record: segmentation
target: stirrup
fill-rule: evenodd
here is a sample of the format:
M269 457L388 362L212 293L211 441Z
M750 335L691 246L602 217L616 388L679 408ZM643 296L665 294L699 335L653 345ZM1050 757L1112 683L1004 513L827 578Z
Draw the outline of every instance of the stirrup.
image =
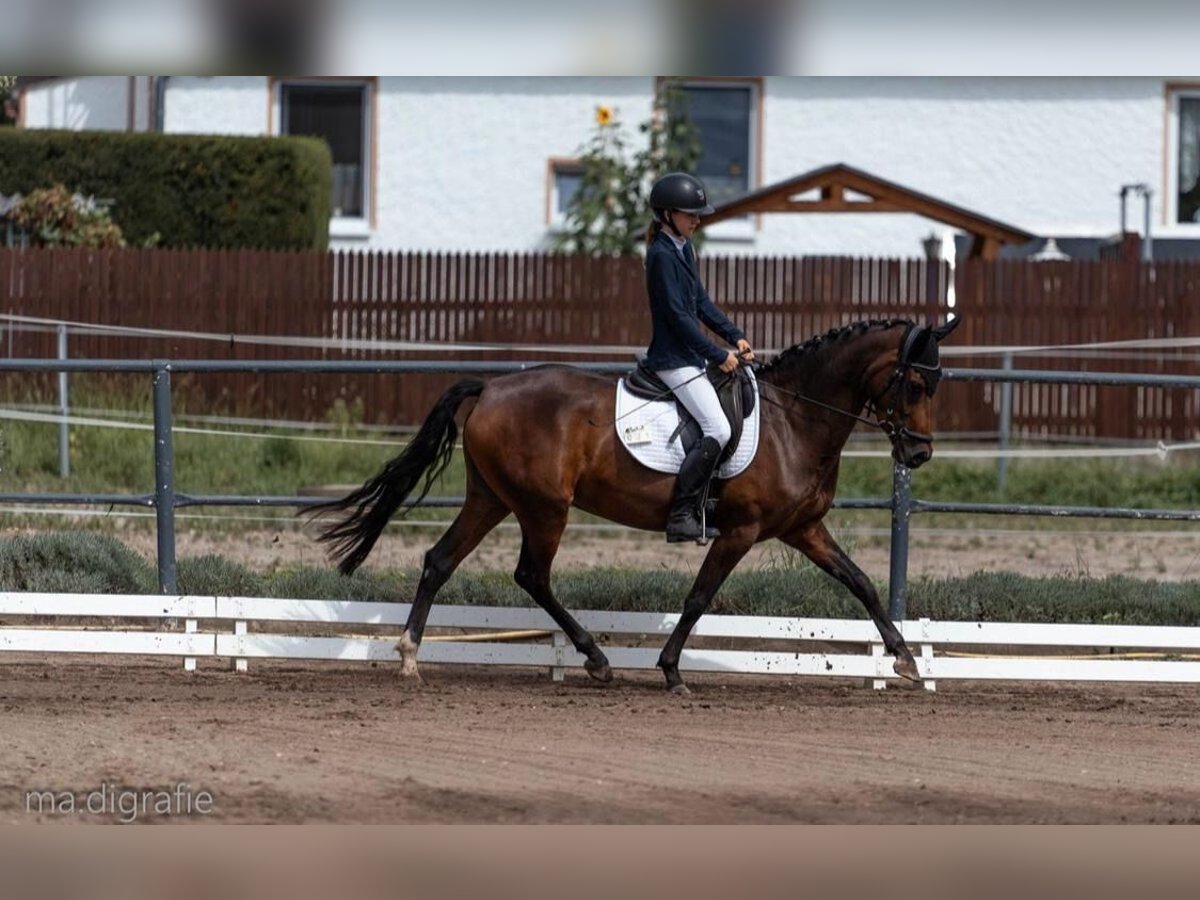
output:
M668 543L694 542L703 546L710 540L720 536L719 531L713 526L707 524L701 516L695 514L687 520L673 523L669 519L666 531L666 539Z

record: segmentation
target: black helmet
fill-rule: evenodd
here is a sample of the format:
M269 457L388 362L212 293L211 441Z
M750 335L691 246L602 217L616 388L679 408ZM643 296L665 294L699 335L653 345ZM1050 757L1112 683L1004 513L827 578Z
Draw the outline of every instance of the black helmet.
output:
M656 219L661 220L661 213L665 210L678 210L699 215L710 215L716 210L709 204L704 186L697 178L683 172L674 172L663 176L656 181L652 187L649 200Z

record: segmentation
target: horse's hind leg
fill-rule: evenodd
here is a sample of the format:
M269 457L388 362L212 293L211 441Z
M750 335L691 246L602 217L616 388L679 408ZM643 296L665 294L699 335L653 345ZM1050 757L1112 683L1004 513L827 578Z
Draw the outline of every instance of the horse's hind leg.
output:
M485 487L469 480L465 502L450 527L426 554L417 590L405 628L395 647L401 657L401 675L419 680L417 654L431 606L437 593L462 561L479 543L509 512L508 508Z
M872 582L835 541L823 523L819 523L780 538L787 544L803 552L813 563L847 587L864 605L879 631L888 652L895 657L894 671L903 678L913 681L920 680L916 663L904 639L884 610Z
M579 652L586 657L584 667L591 677L603 682L611 682L612 674L607 658L599 648L594 639L558 601L551 590L550 579L551 566L566 525L568 512L566 506L560 510L540 510L536 513L518 514L522 530L522 546L514 577L518 585L528 593L536 603L548 613L565 633Z

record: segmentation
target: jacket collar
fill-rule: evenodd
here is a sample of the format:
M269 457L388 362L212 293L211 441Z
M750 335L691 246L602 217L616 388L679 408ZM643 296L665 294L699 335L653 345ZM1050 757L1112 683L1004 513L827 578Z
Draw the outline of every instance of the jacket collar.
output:
M663 228L657 235L655 239L656 244L660 243L674 254L677 259L687 267L686 260L684 256L683 247L688 243L685 241L679 242Z

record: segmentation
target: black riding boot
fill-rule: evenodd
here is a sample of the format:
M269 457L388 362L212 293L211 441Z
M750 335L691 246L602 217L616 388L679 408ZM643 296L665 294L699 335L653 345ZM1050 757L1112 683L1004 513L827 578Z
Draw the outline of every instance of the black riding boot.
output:
M700 518L700 503L710 479L714 472L722 448L715 439L705 436L685 457L678 474L667 524L666 537L668 542L696 541L716 537L720 534L715 528L702 526Z

